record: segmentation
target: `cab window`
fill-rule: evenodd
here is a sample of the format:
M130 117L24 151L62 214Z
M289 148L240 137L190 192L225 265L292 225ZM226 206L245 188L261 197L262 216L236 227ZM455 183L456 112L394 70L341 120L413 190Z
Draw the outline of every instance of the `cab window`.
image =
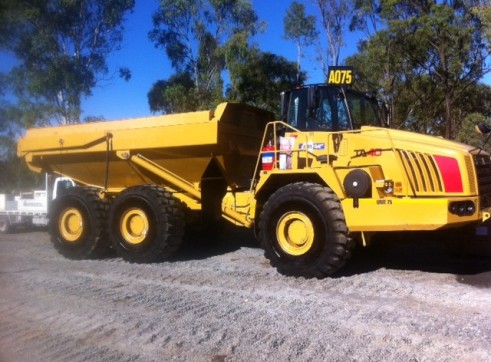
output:
M347 95L353 123L353 129L359 129L362 125L381 126L382 124L381 119L378 107L376 103L372 100L364 96L354 93L348 93Z
M307 129L312 130L321 130L334 131L347 130L351 129L348 112L344 101L344 97L337 87L328 88L324 87L318 89L318 92L316 96L317 102L313 116L307 120Z
M332 131L339 131L359 129L364 125L382 126L381 116L378 105L375 101L362 93L351 90L344 90L338 87L328 86L316 86L291 90L283 93L282 98L282 117L287 123L296 128L303 131L313 131L317 130Z
M293 90L286 94L288 107L287 116L287 123L296 128L301 129L305 129L306 121L308 114L308 90L307 88Z

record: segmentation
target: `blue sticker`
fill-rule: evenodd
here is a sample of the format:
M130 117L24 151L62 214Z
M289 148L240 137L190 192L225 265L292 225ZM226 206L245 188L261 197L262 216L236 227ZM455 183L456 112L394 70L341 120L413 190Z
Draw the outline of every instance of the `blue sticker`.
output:
M309 141L308 146L308 150L312 150L316 151L325 150L325 143L310 143ZM305 150L306 148L306 147L305 143L301 143L299 146L300 151L301 150Z

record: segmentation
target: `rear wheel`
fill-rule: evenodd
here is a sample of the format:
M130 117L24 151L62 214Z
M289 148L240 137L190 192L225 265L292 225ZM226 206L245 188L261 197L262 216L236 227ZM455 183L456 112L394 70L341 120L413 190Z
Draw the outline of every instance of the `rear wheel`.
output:
M59 252L66 257L74 259L81 259L99 256L109 248L106 235L107 207L106 202L99 197L97 189L75 187L69 189L61 196L54 200L50 208L49 229L52 243Z
M122 258L131 262L155 262L164 260L173 254L181 243L184 229L184 214L178 202L171 195L162 188L151 185L143 185L126 189L115 199L111 207L110 218L111 235L113 246Z
M265 204L259 220L259 239L272 266L276 267L279 272L286 275L321 278L330 275L339 269L351 255L352 244L339 200L330 189L317 184L307 183L294 183L281 188L274 193Z

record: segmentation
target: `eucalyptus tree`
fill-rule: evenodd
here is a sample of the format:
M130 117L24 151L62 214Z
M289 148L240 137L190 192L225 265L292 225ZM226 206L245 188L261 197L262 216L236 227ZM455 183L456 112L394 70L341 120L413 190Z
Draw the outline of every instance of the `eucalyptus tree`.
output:
M193 93L195 92L194 83L189 73L176 73L166 80L160 80L154 83L147 96L150 109L153 112L174 113L180 113L194 110L198 108L198 97Z
M197 108L207 108L222 98L223 86L222 72L231 67L231 63L238 55L230 53L230 48L242 44L236 51L241 52L247 52L249 44L248 39L261 30L262 26L249 0L161 0L159 8L153 15L153 28L149 35L156 47L163 48L175 71L180 74L188 74L194 84L193 91L189 95L195 98Z
M459 130L463 120L471 110L467 109L464 100L489 70L488 61L491 49L486 46L484 22L476 16L476 7L480 5L481 0L382 0L378 2L370 0L359 0L372 5L365 9L373 8L376 13L372 15L378 19L380 30L361 44L360 52L347 61L360 68L362 73L387 96L393 111L394 125L422 132L438 134L453 139Z
M488 43L488 47L491 47L491 3L487 0L483 0L473 8L474 12L480 19L482 23L483 27L483 34Z
M381 25L380 13L380 0L352 0L352 14L349 27L351 31L356 30L363 32L366 37L369 38L378 32Z
M295 41L297 48L297 77L299 81L301 74L301 68L302 48L311 45L319 35L316 29L316 20L315 16L306 14L305 9L305 5L299 2L293 1L286 13L283 21L285 38L291 40Z
M249 54L247 60L243 62L240 66L234 68L231 76L234 87L228 90L228 95L229 99L246 103L265 109L274 113L279 117L280 109L280 95L282 91L292 88L305 81L307 75L303 72L297 72L296 64L281 56L268 52L262 52L257 49L253 49Z
M482 24L472 10L480 2L476 0L462 1L458 0L387 0L382 2L382 17L387 20L388 27L394 40L395 50L403 58L405 69L414 69L417 74L423 75L429 79L431 85L435 89L428 88L427 91L441 94L441 98L433 104L443 106L443 124L442 135L448 138L453 138L461 120L457 119L454 110L456 104L466 89L477 83L488 70L486 63L490 49L484 45Z
M13 88L13 92L19 101L19 105L24 113L23 117L29 119L35 109L36 117L29 122L39 123L41 119L50 123L54 121L61 124L79 123L81 115L81 99L90 95L93 88L103 79L107 79L109 71L106 58L110 53L120 48L123 36L125 15L133 9L136 0L41 0L31 1L3 0L0 7L0 47L3 51L12 53L17 62L8 75ZM122 68L121 73L127 79L130 75L129 70Z
M323 61L324 71L327 78L327 65L339 65L341 49L345 45L344 40L344 33L349 27L349 23L353 14L352 1L336 0L313 0L320 12L320 18L327 41L327 53L328 57L327 61Z

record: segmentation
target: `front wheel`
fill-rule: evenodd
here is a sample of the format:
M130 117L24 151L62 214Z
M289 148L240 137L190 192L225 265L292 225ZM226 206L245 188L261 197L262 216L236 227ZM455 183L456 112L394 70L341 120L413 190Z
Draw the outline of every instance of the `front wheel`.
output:
M350 257L352 244L342 209L338 199L331 189L316 184L300 182L287 185L277 190L265 204L260 216L259 225L259 239L267 257L272 265L282 274L310 278L314 277L321 278L332 274L338 270L346 261Z
M151 185L143 185L129 188L122 192L114 201L111 207L110 216L111 235L113 246L121 257L127 261L140 263L161 261L172 255L181 243L184 230L184 215L181 207L171 194L159 187Z

